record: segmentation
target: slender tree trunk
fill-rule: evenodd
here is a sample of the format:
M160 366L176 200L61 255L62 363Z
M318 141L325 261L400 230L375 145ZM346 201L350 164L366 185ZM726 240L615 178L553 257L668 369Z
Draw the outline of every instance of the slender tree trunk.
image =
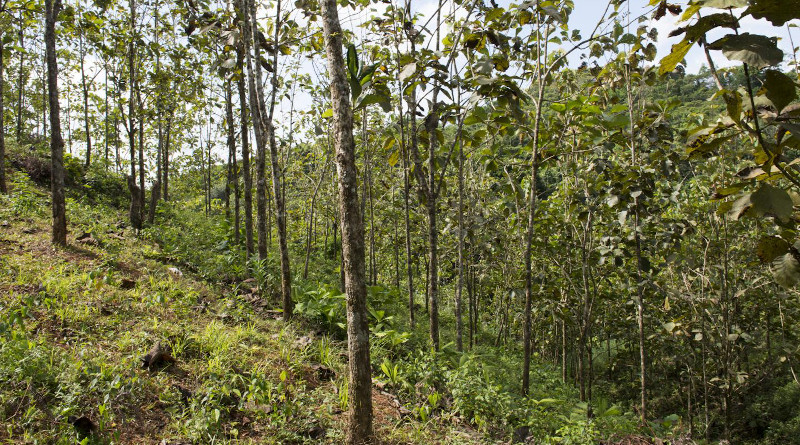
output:
M105 116L104 123L104 167L107 172L109 165L109 123L110 119L109 117L108 98L109 94L108 83L108 60L104 58L104 112Z
M140 226L142 221L144 221L146 196L144 161L144 119L140 118L138 122L139 126L138 134L139 134L138 144L139 178L139 208L140 214L139 216ZM141 92L139 83L137 81L136 88L137 92L136 93L140 116L144 116L143 109L143 105L141 99Z
M401 153L403 165L404 199L405 244L406 250L406 269L408 284L408 297L410 325L413 330L415 324L415 313L413 268L412 243L410 232L410 187L409 170L410 166L409 155L409 151L407 145L408 141L405 135L405 124L403 120L403 98L399 97L398 105L400 118L401 142ZM416 102L415 93L412 91L412 103L410 113L410 137L413 144L417 144L416 125ZM397 47L398 59L398 70L399 68L399 47ZM402 90L402 84L398 87Z
M539 135L542 112L542 102L544 98L544 81L539 80L533 135L533 147L531 163L531 174L529 196L529 204L527 227L525 239L524 269L525 283L525 296L523 342L523 364L522 391L523 395L527 395L529 390L530 378L531 343L531 323L532 297L532 245L535 234L535 217L537 193L537 183L539 163ZM537 59L537 72L541 73L541 62Z
M636 270L637 318L639 350L640 372L640 400L641 406L640 416L642 423L646 423L647 413L646 404L647 400L646 393L647 380L646 375L646 358L644 324L644 293L642 279L643 281L643 261L640 232L639 228L640 222L640 203L638 197L634 199L634 229ZM634 103L629 68L626 68L626 90L629 112L630 128L629 141L631 153L631 159L632 165L636 166L638 161L638 156L635 138L634 117Z
M65 199L64 188L65 176L63 161L63 152L64 144L61 133L60 112L57 83L58 79L55 26L61 7L61 0L45 0L46 17L45 34L46 57L47 63L47 79L50 111L51 139L51 152L52 166L51 181L53 222L52 229L52 242L57 245L65 246L67 242L66 237L67 233Z
M128 132L130 156L130 173L129 188L131 195L131 202L129 214L131 225L136 231L142 228L141 211L141 202L140 198L143 185L139 186L136 185L136 153L135 136L136 132L135 111L136 74L135 65L136 51L135 22L136 12L134 0L129 0L130 16L130 26L131 38L129 44L128 65L129 63L129 87L128 118L129 122L128 127ZM140 133L139 138L143 137Z
M162 154L163 157L162 162L163 173L162 171L163 191L163 195L162 197L165 202L169 201L168 193L169 173L169 159L171 137L172 123L174 116L174 106L170 106L170 112L167 120L165 132L165 141Z
M3 74L4 66L4 59L3 55L4 47L2 39L4 35L0 34L0 193L7 193L7 188L5 174L5 135L4 102L4 92L5 82Z
M463 214L464 210L463 203L463 190L464 186L463 175L463 166L464 162L463 147L460 142L458 155L459 159L458 170L458 274L455 295L456 335L456 345L458 352L463 351L463 345L462 306L462 292L464 277L464 227Z
M240 117L242 152L242 169L244 193L245 229L245 236L246 258L248 260L252 257L254 250L253 221L252 187L253 187L251 175L250 151L248 121L247 104L244 75L244 43L240 42L237 46L237 67L240 73L237 80L237 86L240 103Z
M257 210L256 227L258 235L258 248L259 260L263 261L267 259L268 253L267 213L266 162L266 139L263 114L264 110L260 107L263 101L263 87L261 87L261 70L257 50L254 58L250 50L251 42L257 49L258 41L255 34L258 30L255 18L251 18L256 8L253 2L246 0L241 0L243 3L242 10L244 14L245 49L249 88L250 109L257 147L256 166L256 198Z
M227 135L227 141L229 152L229 173L228 188L230 188L230 183L234 182L234 231L235 243L238 247L240 238L239 229L239 197L238 174L238 168L236 158L236 147L235 126L234 122L232 89L231 80L226 80L225 88Z
M22 116L24 93L25 87L24 76L25 54L24 35L25 23L24 23L22 11L20 11L18 19L20 24L18 34L19 45L21 49L19 52L20 56L18 79L16 128L16 140L18 144L21 144L22 132Z
M278 87L277 75L278 69L278 45L280 35L281 21L280 17L281 11L281 0L277 0L276 9L274 42L276 47L273 52L273 70L271 82L272 91L266 125L268 131L271 162L273 193L275 197L276 211L276 219L278 235L281 271L281 284L284 320L288 320L292 317L294 305L291 294L291 274L286 221L286 216L284 195L282 191L282 172L278 160L278 150L273 119ZM259 42L255 40L255 52L257 59L259 56ZM252 20L255 20L255 11L254 9ZM257 29L254 23L254 31Z
M360 212L357 185L357 170L355 160L355 144L353 136L353 117L342 49L342 30L339 22L336 0L321 0L323 26L329 73L334 122L337 170L339 179L338 189L345 276L345 290L347 302L349 369L348 379L349 421L346 434L347 443L353 445L373 442L372 422L371 371L369 345L369 330L366 305L365 252L363 222Z
M79 52L80 62L81 82L84 110L84 127L86 142L86 148L85 167L88 168L91 162L91 152L92 148L91 143L90 122L89 121L88 86L86 78L84 62L85 54L83 32L83 26L79 25ZM78 12L80 13L80 8Z
M309 210L307 235L306 244L306 252L303 275L303 279L307 279L311 248L312 228L314 216L316 201L317 196L326 175L328 163L327 164L327 159L313 192Z

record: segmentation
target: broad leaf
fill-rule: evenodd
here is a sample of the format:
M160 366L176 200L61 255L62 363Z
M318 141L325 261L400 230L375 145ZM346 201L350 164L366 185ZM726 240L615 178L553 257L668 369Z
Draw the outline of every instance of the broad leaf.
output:
M728 35L717 41L708 45L708 49L721 50L728 59L739 61L758 69L779 64L783 61L784 53L778 48L776 40L765 36L746 33L738 35Z
M674 71L677 65L683 61L686 55L694 44L690 41L685 39L677 44L673 45L671 53L662 59L660 63L659 74L662 75Z
M771 263L778 257L787 253L790 247L788 242L777 236L767 236L759 240L756 252L760 260L764 263Z
M353 79L357 78L359 69L357 52L354 44L348 44L347 49L347 66L350 78Z
M752 4L745 13L751 15L757 19L765 18L775 26L779 27L791 20L800 18L800 0L751 0Z
M794 81L788 76L776 70L768 70L766 73L766 80L764 86L767 98L772 102L775 107L778 114L788 105L797 98L796 85Z
M772 264L771 271L776 282L787 288L793 287L800 279L800 264L791 251L777 258Z
M384 111L387 112L391 111L391 105L390 98L384 95L380 94L369 94L365 96L359 101L355 107L356 110L364 108L369 105L375 104L379 104Z
M784 222L788 221L792 214L793 210L793 202L789 194L784 190L768 184L763 184L757 191L749 197L755 209L759 214L772 216Z

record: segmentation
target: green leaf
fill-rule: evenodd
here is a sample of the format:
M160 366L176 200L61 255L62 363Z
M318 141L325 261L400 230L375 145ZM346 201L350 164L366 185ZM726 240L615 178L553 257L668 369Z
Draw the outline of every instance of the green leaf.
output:
M757 191L750 196L750 200L754 208L759 214L772 216L784 222L788 221L792 214L793 210L793 202L789 194L784 190L773 186L769 184L763 184Z
M350 77L348 81L350 86L351 94L351 100L356 103L357 98L361 95L362 91L362 87L358 79L354 77Z
M389 166L394 167L398 162L400 157L400 153L399 150L395 150L390 156L388 160Z
M354 44L350 43L347 47L347 66L349 74L351 79L354 79L358 77L359 68L358 63L358 58L356 49Z
M365 96L356 104L355 108L356 110L364 108L369 105L375 104L379 104L384 111L387 112L391 111L391 103L389 97L383 94L373 93Z
M333 116L333 111L331 107L324 112L322 113L321 117L324 118L329 118Z
M797 98L796 85L794 81L788 76L780 71L772 70L766 71L766 79L764 85L764 89L766 89L766 96L773 104L779 114L784 108Z
M711 30L720 27L725 27L733 29L738 28L738 22L734 17L727 13L718 13L702 17L694 24L685 28L686 39L692 42L696 42L707 34ZM673 33L679 33L678 29Z
M776 282L781 285L787 288L794 287L800 279L800 264L791 251L777 258L771 265L771 271Z
M780 64L783 60L784 54L778 47L775 39L760 35L745 33L738 35L728 35L708 45L708 48L714 50L721 50L728 59L743 62L755 68L759 69Z
M659 74L663 75L674 71L678 64L682 62L693 45L691 41L685 39L677 44L673 45L671 53L662 59L660 63Z
M732 220L736 221L740 219L753 205L751 201L751 194L746 194L735 201L731 204L730 208L727 212L727 216ZM723 206L720 206L721 211L722 210Z
M784 255L788 252L790 246L788 242L782 238L777 236L766 236L759 240L756 251L758 258L764 263L771 263L778 257Z
M728 114L731 119L738 124L742 123L741 122L742 107L742 96L738 91L726 92L723 95L723 99L725 100Z
M757 19L765 18L775 26L779 27L791 20L800 18L800 0L752 0L750 6L745 13L751 15Z

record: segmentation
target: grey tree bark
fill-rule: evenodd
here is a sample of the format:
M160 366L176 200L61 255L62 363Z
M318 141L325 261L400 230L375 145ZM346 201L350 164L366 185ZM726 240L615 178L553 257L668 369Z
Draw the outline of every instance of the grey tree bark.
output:
M246 0L240 0L239 7L244 38L244 49L248 80L249 108L255 136L257 149L256 168L256 214L256 227L258 235L258 247L259 260L266 260L268 254L267 237L267 226L266 219L267 213L266 190L266 144L263 123L261 104L263 96L261 84L261 71L258 57L254 59L250 49L251 43L258 44L254 34L257 30L254 19L251 20L251 3ZM252 10L256 9L253 3Z
M47 66L48 97L50 110L52 174L51 175L52 209L53 218L52 233L52 243L59 245L67 245L66 236L67 232L64 187L64 174L63 155L64 143L61 132L60 115L60 108L57 83L58 79L58 73L55 32L55 24L61 8L61 0L46 0L45 5L46 12L45 39Z
M289 320L292 316L294 306L291 294L291 273L286 223L285 198L282 188L282 171L278 161L278 151L275 132L275 128L273 120L278 86L277 78L278 66L278 51L281 23L281 0L278 0L276 6L273 56L272 60L271 95L269 109L266 119L265 126L268 132L269 138L273 192L275 198L281 272L281 286L283 306L283 315L285 320ZM255 44L256 59L260 59L260 45L256 39ZM253 18L255 22L255 11L253 11ZM256 28L254 22L254 33Z
M358 197L357 170L355 162L355 144L353 136L353 114L350 101L350 95L342 51L342 30L339 21L336 0L321 0L324 36L330 80L331 97L334 119L334 127L338 180L339 209L341 217L342 245L344 265L347 311L348 351L349 355L348 376L349 423L347 429L347 443L353 445L373 442L372 419L371 376L369 342L369 330L366 305L365 252L364 230Z
M237 47L237 67L240 74L237 80L237 86L240 103L240 117L242 152L242 171L244 186L244 210L246 258L248 261L254 252L253 224L252 183L250 157L250 150L248 120L247 103L244 74L244 43L241 41Z
M4 89L5 83L3 75L3 69L4 65L3 54L4 49L2 41L2 37L0 34L0 193L7 193L7 190L5 174L5 139L4 104Z

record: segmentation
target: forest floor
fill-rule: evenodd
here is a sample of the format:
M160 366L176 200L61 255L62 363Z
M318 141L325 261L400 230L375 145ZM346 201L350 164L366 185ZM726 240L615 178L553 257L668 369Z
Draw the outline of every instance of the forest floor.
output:
M69 229L68 248L54 248L51 244L46 191L36 187L26 187L27 205L19 193L7 208L0 207L0 426L0 443L72 443L85 436L85 443L166 444L201 443L342 443L346 405L346 347L299 321L284 324L277 312L253 298L253 283L214 283L194 277L183 266L171 264L155 244L141 239L123 223L124 213L68 200ZM487 443L486 439L453 417L420 422L402 408L395 397L376 388L373 393L376 432L382 443ZM159 342L175 359L144 369L143 358ZM17 184L25 183L18 173Z

